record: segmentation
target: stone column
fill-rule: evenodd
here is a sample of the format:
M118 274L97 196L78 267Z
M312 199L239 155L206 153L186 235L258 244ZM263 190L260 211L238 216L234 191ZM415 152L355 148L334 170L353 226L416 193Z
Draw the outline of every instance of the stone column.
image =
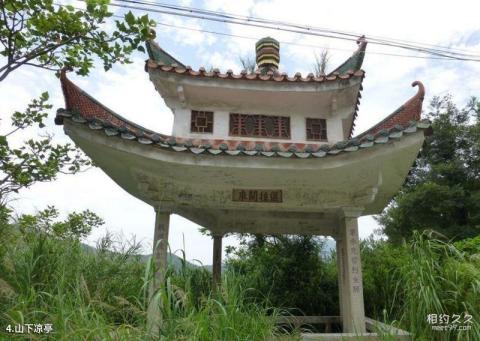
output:
M171 211L159 208L155 208L156 215L153 245L153 252L152 256L154 269L155 271L149 287L149 304L147 314L147 330L153 337L158 336L162 322L162 318L160 308L159 308L161 296L157 294L159 289L163 286L165 278L165 274L168 264L168 245L169 225L170 215Z
M343 309L345 304L343 300L343 295L344 287L343 289L344 281L343 279L345 275L342 259L343 261L343 254L342 241L338 235L335 239L336 241L337 266L338 278L338 282L339 294L338 292L339 300L339 314L342 319L343 315Z
M337 249L339 280L340 311L342 316L343 326L343 332L354 333L366 333L363 292L362 273L361 268L360 249L357 218L361 215L362 209L354 208L344 208L340 219L340 223L337 244Z
M214 291L220 286L221 282L221 277L222 255L222 241L223 235L213 234L213 245L212 280L212 290Z

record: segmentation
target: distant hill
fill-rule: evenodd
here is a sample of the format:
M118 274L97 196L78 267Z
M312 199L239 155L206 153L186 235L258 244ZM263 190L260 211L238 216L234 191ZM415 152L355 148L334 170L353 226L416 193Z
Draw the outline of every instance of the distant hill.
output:
M336 246L335 240L328 238L323 239L323 243L324 241L322 252L321 252L323 257L327 257L331 255L331 252L335 250ZM183 262L182 258L174 254L168 253L168 263L176 269L180 269L182 266L182 262ZM196 264L186 261L188 267L202 267L212 272L212 265L204 265ZM87 252L97 252L96 248L92 246L85 244L81 244ZM147 262L151 254L146 255L140 255L142 261ZM221 267L223 268L224 263Z
M182 266L182 262L183 262L182 258L174 254L169 253L167 256L168 262L171 266L172 264L175 269L180 269ZM97 249L95 247L85 244L82 243L82 246L86 252L97 253ZM151 254L147 255L140 255L142 261L147 262ZM199 265L194 264L190 262L186 261L188 267L198 267Z

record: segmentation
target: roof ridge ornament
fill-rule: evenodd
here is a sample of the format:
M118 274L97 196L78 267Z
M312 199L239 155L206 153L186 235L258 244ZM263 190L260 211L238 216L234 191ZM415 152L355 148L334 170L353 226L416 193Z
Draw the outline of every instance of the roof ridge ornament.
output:
M256 61L258 69L263 75L269 72L275 73L279 72L278 71L280 60L280 43L275 39L271 37L265 37L256 42L255 46L256 52Z
M423 101L425 96L425 88L422 82L417 80L413 82L412 82L411 86L413 87L418 86L418 90L416 96L417 97L421 99L421 101Z
M175 64L183 68L186 68L186 66L167 52L158 45L155 41L156 34L154 30L151 30L152 38L146 41L146 47L149 59L154 61L159 64L161 63L165 65L173 66Z
M364 44L366 45L367 44L366 37L367 36L363 35L359 37L356 42L358 46L359 45Z
M391 114L364 132L356 136L357 139L369 135L374 135L383 130L388 130L393 128L398 125L407 126L412 121L418 122L421 121L421 115L423 102L425 95L425 88L422 82L417 80L410 85L413 87L418 86L418 92Z
M356 41L358 46L357 50L353 53L351 57L349 58L343 63L338 67L328 74L327 77L335 73L344 74L350 71L357 72L355 71L361 70L361 66L362 66L365 54L367 43L368 45L365 35L361 35Z

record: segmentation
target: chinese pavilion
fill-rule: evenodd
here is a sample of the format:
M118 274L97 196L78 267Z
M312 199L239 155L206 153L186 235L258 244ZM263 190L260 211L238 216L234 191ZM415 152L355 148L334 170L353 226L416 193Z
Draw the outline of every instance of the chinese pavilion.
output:
M387 117L359 135L352 136L360 100L364 73L361 69L367 43L364 37L359 38L357 51L334 71L325 75L288 75L279 71L280 45L275 39L268 37L256 42L256 69L253 73L199 69L195 70L177 60L152 41L146 43L149 57L144 68L154 86L174 115L172 136L160 134L126 119L106 107L76 86L61 72L61 82L67 108L58 110L55 122L64 125L64 131L109 176L126 191L152 206L156 211L155 236L156 287L162 282L166 261L170 213L178 214L209 229L214 240L213 263L214 284L220 281L222 236L226 233L237 232L264 234L302 234L331 236L336 240L340 297L340 318L344 333L366 333L357 217L380 213L404 182L429 130L429 122L420 119L424 90L423 84L417 81L411 85L418 87L417 93Z

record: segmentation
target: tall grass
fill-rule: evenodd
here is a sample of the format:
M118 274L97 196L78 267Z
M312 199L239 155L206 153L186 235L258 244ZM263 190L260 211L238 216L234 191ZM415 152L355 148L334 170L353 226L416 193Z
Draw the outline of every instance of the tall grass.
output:
M403 312L399 317L401 325L415 336L415 340L480 340L480 262L461 252L452 244L444 242L424 233L425 234L416 234L408 248L411 253L407 263L399 269L397 278L400 282L398 295ZM469 331L450 330L444 331L437 331L432 329L432 324L427 321L428 314L436 314L438 319L441 314L449 315L451 324L453 314L461 315L460 324L463 324L465 312L473 316L473 322Z
M26 335L7 334L4 328L8 325L32 323L52 323L54 334L28 334L29 339L88 340L146 340L149 336L146 331L147 296L144 289L149 287L148 277L144 277L146 265L139 254L139 245L135 243L128 245L115 243L110 235L100 241L96 251L86 250L77 239L57 239L47 235L24 234L4 226L1 232L8 233L10 242L0 244L0 339L24 339ZM169 267L164 285L159 292L159 302L164 321L160 335L162 340L264 340L280 333L274 322L279 312L264 305L250 303L246 297L247 288L243 287L241 278L228 273L224 276L222 289L213 295L210 290L211 273L203 268L189 266L184 257L180 269Z
M159 302L163 319L163 323L160 333L163 338L171 340L266 340L280 334L275 324L279 311L252 302L248 302L245 298L245 291L239 279L231 274L226 274L223 278L221 290L208 296L203 296L198 303L191 296L191 292L173 284L171 278L167 279L165 287L161 289Z
M139 246L136 242L118 243L109 235L99 242L96 251L87 250L79 241L71 238L55 238L46 234L23 232L8 225L1 225L0 250L0 339L25 339L25 335L6 334L4 329L8 324L49 323L53 325L54 333L49 339L67 340L146 340L149 336L146 332L146 315L149 299L145 289L149 287L150 270L139 253ZM377 270L382 262L365 262L365 277L377 275L382 278L368 281L379 292L393 291L387 298L384 320L413 333L414 340L480 340L480 259L477 249L468 244L468 253L453 245L419 233L409 244L395 249L394 258L402 261L392 263L390 281L384 280L385 272ZM228 271L224 274L221 290L211 293L211 273L204 268L189 265L183 252L180 268L168 267L165 282L155 296L164 321L159 333L162 340L259 340L285 338L287 334L274 323L279 315L287 313L271 307L268 300L268 292L251 292L252 274L248 272L240 274ZM474 320L471 331L435 331L427 321L428 314L466 314L472 315ZM375 245L368 253L370 257L377 258L390 254L390 247L377 250ZM31 340L48 339L48 335L28 334ZM331 258L329 267L335 268L335 259ZM288 337L299 338L295 330ZM385 340L389 335L382 333Z

